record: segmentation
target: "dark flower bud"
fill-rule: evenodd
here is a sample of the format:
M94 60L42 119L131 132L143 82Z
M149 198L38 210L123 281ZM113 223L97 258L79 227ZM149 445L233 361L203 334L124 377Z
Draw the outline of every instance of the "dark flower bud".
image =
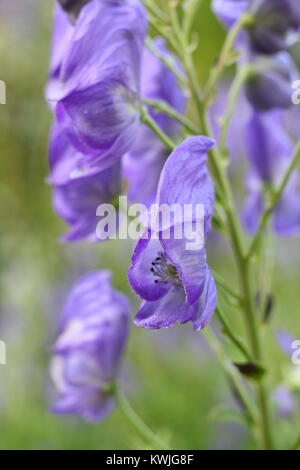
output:
M287 108L292 105L291 96L291 87L292 79L289 67L285 64L273 60L269 63L263 63L262 66L258 66L249 77L246 83L246 95L251 104L258 110L267 111L273 108Z
M297 30L300 25L300 4L298 0L256 0L251 4L249 12L255 17L255 21L250 25L249 30L252 49L257 52L265 54L273 54L287 49L287 35L292 30Z

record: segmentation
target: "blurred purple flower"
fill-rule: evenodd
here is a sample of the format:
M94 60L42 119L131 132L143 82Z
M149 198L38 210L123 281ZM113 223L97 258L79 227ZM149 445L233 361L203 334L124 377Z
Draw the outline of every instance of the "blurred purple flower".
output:
M107 203L114 204L117 198L121 193L121 173L120 162L115 163L114 165L106 169L93 174L86 174L81 168L81 164L84 156L75 150L56 124L54 124L52 132L51 143L49 155L51 173L48 181L54 186L53 191L53 205L58 215L70 225L70 231L62 237L62 241L74 241L87 240L95 242L105 238L104 234L96 234L96 228L101 219L96 215L98 205Z
M158 182L160 173L168 154L168 150L146 125L141 125L133 149L123 157L123 172L129 186L128 191L128 196L130 200L140 202L148 205L152 203L155 197ZM145 49L143 54L141 84L141 96L150 100L163 100L166 102L180 113L184 112L186 101L185 97L178 86L176 78L172 72L168 69L149 51ZM148 111L156 122L169 137L176 137L180 130L180 125L174 120L162 113L149 109ZM159 52L170 60L172 57L171 53L165 48L164 43L161 39L155 39L155 45Z
M263 58L261 57L252 62L253 73L251 74L246 83L246 94L249 101L255 108L263 111L267 111L273 108L288 108L292 107L291 88L291 83L298 78L298 72L294 63L288 53L282 52L271 57Z
M246 12L250 4L250 0L213 0L212 7L213 11L220 21L224 24L226 28L231 28L234 24L244 12Z
M74 147L85 155L85 166L92 171L103 169L113 164L132 146L139 123L140 65L147 25L145 11L139 0L128 0L107 3L94 0L86 4L82 9L70 38L59 24L55 23L55 34L66 46L61 52L52 54L52 76L58 73L59 87L56 80L55 96L51 97L48 90L48 99L57 101L56 112L59 125ZM54 46L61 41L54 38Z
M296 410L296 401L295 397L293 393L287 386L283 385L279 385L273 392L273 398L275 402L278 414L284 418L289 418L293 416Z
M291 89L292 77L289 68L281 64L275 62L270 66L261 71L259 69L250 76L246 83L246 95L251 104L257 109L264 111L268 111L274 108L288 108L292 106L291 93Z
M292 355L294 350L293 351L292 345L296 338L291 335L284 330L278 330L276 335L277 341L280 347L285 354L286 354L290 359Z
M251 45L254 50L266 54L273 54L286 49L288 44L287 40L289 32L294 30L296 31L300 26L300 5L298 0L257 0L252 2L249 10L255 17L255 21L249 32L251 40Z
M284 131L283 122L283 115L281 111L276 110L265 113L254 111L247 127L247 150L250 167L248 178L247 190L248 194L244 210L244 219L246 226L250 232L254 233L257 229L259 218L265 205L264 200L264 191L267 186L271 187L276 187L280 181L290 161L293 151L292 143ZM293 235L299 232L300 228L300 217L299 194L297 190L297 176L295 175L290 180L285 191L274 212L274 229L277 234L282 235Z
M73 26L64 12L59 6L56 6L54 13L54 21L52 39L51 54L49 74L48 81L45 94L51 108L55 108L57 100L60 96L63 85L60 81L60 77L63 61L72 38L74 31L74 26Z
M93 421L104 419L113 408L114 402L109 389L118 376L120 364L128 334L130 308L126 297L111 287L111 274L106 271L95 271L88 274L78 281L69 294L63 310L58 338L54 346L54 355L51 366L51 374L59 394L59 398L54 407L54 412L65 414L76 414L88 420Z
M267 54L273 54L280 51L286 50L288 43L288 36L291 31L296 31L300 26L300 5L298 0L214 0L212 6L214 12L221 22L229 29L234 24L244 12L248 11L253 16L254 21L247 29L251 50L258 53Z
M144 301L135 319L135 325L153 329L172 326L177 322L181 323L192 322L196 331L205 327L210 320L216 306L216 291L211 272L207 266L205 248L194 250L187 250L186 245L187 239L183 236L180 240L172 236L174 224L171 228L171 236L166 239L163 235L164 227L160 227L157 239L150 232L148 237L142 237L136 246L128 274L129 281L133 289ZM214 189L206 165L206 154L213 144L211 139L199 136L187 139L171 154L163 168L158 186L156 202L160 207L164 205L171 206L176 203L183 207L184 204L204 204L204 234L208 234L214 207Z

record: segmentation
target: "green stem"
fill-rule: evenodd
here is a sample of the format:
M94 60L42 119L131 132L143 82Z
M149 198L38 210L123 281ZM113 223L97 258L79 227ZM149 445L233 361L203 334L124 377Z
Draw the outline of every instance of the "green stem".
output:
M249 263L244 254L243 242L239 223L235 214L235 208L231 188L225 170L221 155L217 152L215 148L212 148L209 154L209 161L216 182L217 188L223 196L223 202L230 239L239 275L241 291L243 299L243 307L253 358L258 363L262 363L262 358L259 334L256 322L254 304L254 298L250 283ZM272 448L272 442L270 426L270 420L266 389L262 378L257 384L258 394L258 402L260 410L260 421L263 439L263 447L267 449ZM201 124L202 130L206 136L211 135L205 111L201 103L197 108ZM234 34L231 32L230 40L227 40L221 56L225 55L232 45ZM195 100L198 95L197 89L192 82L190 84ZM242 26L242 22L233 29L236 35ZM194 66L190 57L189 65L193 71ZM188 51L185 51L187 56L189 56Z
M206 329L204 334L210 346L214 352L219 362L231 383L238 398L243 407L247 414L249 421L252 426L257 421L256 412L253 402L249 399L248 394L241 379L240 375L236 368L232 364L230 360L226 357L223 351L213 333L208 329Z
M166 146L169 150L173 151L176 147L176 145L163 131L156 123L149 114L145 108L141 108L141 121L149 127L159 138Z
M221 310L218 306L216 312L216 314L223 328L226 335L239 350L248 361L252 362L252 357L247 350L247 349L240 338L236 336L233 332Z
M177 121L184 126L186 130L192 134L196 135L198 131L198 130L190 120L181 114L176 111L177 110L168 105L165 101L161 100L149 100L144 98L142 101L147 106L152 108L157 111L167 115Z
M281 198L284 191L289 181L292 174L295 170L300 160L300 143L299 141L295 148L294 154L289 165L280 185L279 185L278 189L274 191L271 201L269 205L262 215L257 232L251 243L247 256L249 260L255 252L265 228L276 206Z
M232 83L229 93L227 108L225 115L221 119L221 134L219 147L222 155L227 155L227 140L230 122L236 109L236 104L242 87L245 82L249 76L252 72L252 68L248 66L244 66L240 68L240 69Z
M186 87L186 77L181 73L175 60L172 56L168 55L165 55L158 50L153 41L151 38L147 37L145 42L146 46L152 54L160 60L174 75L177 79L180 85L181 83L182 87Z
M208 80L205 91L205 99L206 101L210 99L211 92L213 91L219 80L222 74L224 69L228 64L230 58L230 54L233 48L235 41L241 30L250 25L253 21L252 16L248 13L244 13L236 22L231 29L227 35L221 51L217 65L213 68Z
M239 303L243 302L242 301L242 299L239 294L232 289L231 286L229 286L223 278L223 277L219 275L215 270L213 273L213 275L214 279L217 285L226 293Z
M133 409L124 394L120 391L119 387L116 387L114 394L117 403L119 407L123 413L128 419L132 424L138 432L149 444L153 446L154 449L161 450L167 450L169 449L150 429L141 419Z

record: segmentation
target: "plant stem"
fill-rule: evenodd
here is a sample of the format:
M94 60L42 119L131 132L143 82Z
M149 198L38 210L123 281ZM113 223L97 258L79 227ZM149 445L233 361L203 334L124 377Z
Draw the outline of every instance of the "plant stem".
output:
M229 93L227 108L225 115L221 119L221 134L219 148L222 155L227 155L227 140L229 128L230 123L232 118L235 111L237 100L239 96L242 87L248 77L252 72L252 68L248 66L244 66L240 68L240 69L232 83Z
M242 306L245 314L245 318L252 354L255 361L262 364L262 354L257 322L255 317L254 300L250 280L250 264L249 259L244 253L243 240L241 234L240 225L237 219L232 192L228 177L225 171L225 167L222 157L214 147L209 153L209 163L215 180L217 192L221 193L227 223L227 227L237 267L240 281L241 295L243 299ZM172 44L179 57L183 61L194 103L197 109L202 133L207 136L211 135L204 105L210 100L210 96L221 76L225 67L231 62L230 54L236 39L241 30L252 22L252 17L247 13L242 15L229 32L223 46L217 66L213 69L208 81L204 95L204 99L198 83L197 75L192 56L192 51L184 34L181 34L176 8L170 8L171 22L174 34ZM270 426L270 419L265 385L262 378L257 384L258 394L258 403L260 411L260 420L263 442L263 448L272 448L272 440Z
M300 143L299 141L295 148L294 154L289 165L280 185L279 185L278 189L274 191L271 201L269 205L262 215L257 232L251 243L247 256L249 260L255 252L258 244L260 240L267 223L280 199L289 181L292 174L295 170L300 160Z
M168 450L168 448L150 429L141 419L133 409L125 396L121 391L117 385L114 392L115 398L119 407L123 413L133 425L138 432L148 443L152 445L154 449L161 450Z
M174 56L165 55L156 47L152 39L148 37L147 39L146 37L146 46L152 54L160 60L166 67L168 69L172 72L177 79L179 83L182 87L186 87L186 78L180 71L178 65L173 57Z
M150 107L157 111L167 115L177 121L184 126L187 131L192 134L196 135L198 131L198 130L190 120L181 114L176 111L177 110L168 105L165 101L161 100L154 100L142 99L142 102L149 107Z
M231 328L228 323L220 308L221 307L217 307L216 312L216 314L224 330L224 332L232 342L240 351L243 355L248 361L252 362L252 358L242 341L242 340L233 333Z
M258 363L262 363L262 358L258 326L255 318L254 299L250 283L250 270L248 260L244 253L243 242L239 223L235 214L235 210L232 192L222 159L222 156L217 152L215 148L212 148L209 154L209 160L217 186L223 197L223 202L228 228L229 235L239 275L241 292L243 299L242 305L245 315L245 319L252 353L254 360ZM270 419L266 391L263 378L257 382L258 396L258 403L260 410L260 421L263 439L263 447L267 449L272 448L272 442L270 426ZM201 124L201 129L207 137L211 135L205 111L201 103L197 108ZM196 97L199 96L194 84L191 81L191 89L196 103ZM225 51L231 47L233 35L231 35L231 39L226 44ZM193 62L190 59L188 66L194 68ZM185 51L187 56L189 51ZM235 28L236 33L238 28Z
M239 303L243 302L242 301L242 299L239 294L232 289L231 286L229 286L220 274L214 271L213 274L214 279L217 284L230 296Z
M149 114L146 109L142 107L141 110L141 121L149 127L159 138L166 146L169 150L173 151L176 147L175 143L170 139L156 123Z
M205 90L205 99L206 101L210 99L211 92L213 91L219 80L222 74L224 69L228 64L229 58L235 42L238 36L242 29L251 24L253 20L252 16L248 13L243 13L239 18L230 30L226 38L221 51L218 62L214 68L213 68L208 80Z
M257 420L255 406L249 398L242 381L238 371L232 364L230 360L226 357L223 351L213 333L209 329L205 329L205 336L210 346L214 352L228 378L230 381L239 400L247 414L250 423L254 425Z

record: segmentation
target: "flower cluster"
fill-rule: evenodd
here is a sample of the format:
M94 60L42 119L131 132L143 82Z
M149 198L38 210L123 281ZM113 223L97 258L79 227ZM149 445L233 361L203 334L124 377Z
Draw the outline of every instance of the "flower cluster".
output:
M139 125L140 76L147 22L144 9L138 0L103 2L94 0L83 6L74 26L60 7L56 8L55 16L51 66L46 94L51 107L55 113L55 121L51 135L50 150L50 164L51 172L49 180L54 186L54 206L59 215L72 227L66 238L69 240L94 239L96 228L96 206L102 202L112 202L120 194L121 182L121 157L132 148Z
M186 246L189 238L164 237L165 226L146 239L142 236L135 249L128 276L132 288L144 300L135 320L136 325L156 329L190 321L196 331L204 328L210 320L216 307L216 287L206 260L205 242L210 231L215 199L213 185L207 169L206 155L214 143L210 138L201 136L188 138L169 155L169 149L147 125L141 122L140 116L147 113L154 124L166 136L175 141L180 137L181 125L172 117L151 108L151 102L165 102L174 113L184 114L186 98L177 81L177 73L183 75L180 64L168 50L163 39L154 38L150 52L144 44L147 26L145 10L139 0L61 0L55 11L52 53L46 97L55 117L50 137L49 155L50 173L48 181L53 186L53 204L56 211L70 228L63 241L97 240L97 207L101 204L114 203L125 187L130 200L150 206L154 202L160 205L203 206L203 218L193 209L188 220L180 220L180 225L189 224L191 230L203 226L203 244L190 251ZM102 419L112 407L111 388L115 378L127 335L129 307L124 297L112 289L108 272L90 273L79 281L70 293L63 312L59 336L55 344L52 376L61 396L54 409L59 412L78 414L88 419ZM175 223L167 227L172 235L177 228ZM164 64L172 62L172 71Z
M244 92L248 102L242 106L244 110L232 124L231 134L241 136L244 143L242 152L248 156L249 170L247 180L247 197L243 214L243 219L248 230L253 234L257 230L259 219L266 205L267 195L277 187L292 158L293 150L293 140L285 125L289 111L292 106L292 81L297 75L296 66L289 51L292 44L299 40L300 20L299 2L295 0L261 0L252 2L248 0L213 0L213 11L228 29L245 17L245 25L239 37L237 45L241 52L239 67L250 65L245 82ZM274 212L274 230L279 235L293 235L300 232L300 210L297 203L299 197L297 176L293 176ZM239 139L233 138L235 146Z

